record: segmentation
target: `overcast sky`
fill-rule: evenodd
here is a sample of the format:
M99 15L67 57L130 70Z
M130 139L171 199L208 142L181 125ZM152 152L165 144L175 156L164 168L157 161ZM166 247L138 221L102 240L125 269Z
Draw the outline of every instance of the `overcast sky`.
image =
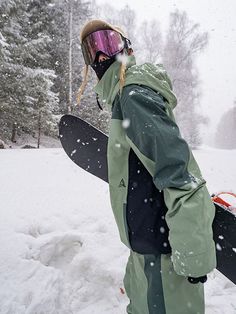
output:
M143 0L120 0L110 3L115 7L120 8L127 4L136 11L137 17L137 21L156 18L164 29L168 26L169 13L177 8L186 11L190 19L201 24L201 30L209 32L209 45L198 59L199 70L200 78L202 82L202 91L201 108L205 115L209 117L210 121L208 129L213 133L221 115L233 106L233 102L236 98L236 0ZM97 0L98 4L108 2L105 0Z

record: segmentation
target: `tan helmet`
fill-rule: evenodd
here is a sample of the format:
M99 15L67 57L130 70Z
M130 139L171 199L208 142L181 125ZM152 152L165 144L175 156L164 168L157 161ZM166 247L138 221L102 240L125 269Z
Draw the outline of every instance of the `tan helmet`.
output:
M104 21L100 20L91 20L85 24L81 31L80 37L81 43L85 37L92 33L96 31L110 29L115 31L119 33L124 37L127 38L127 37L124 31L117 26L112 25Z

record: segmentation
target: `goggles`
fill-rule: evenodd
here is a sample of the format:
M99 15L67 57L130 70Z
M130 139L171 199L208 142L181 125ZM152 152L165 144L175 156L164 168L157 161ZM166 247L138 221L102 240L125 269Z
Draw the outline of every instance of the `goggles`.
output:
M97 31L90 34L83 40L81 45L82 51L86 65L90 65L93 64L96 58L97 53L100 52L105 54L109 57L111 57L122 51L125 47L125 39L117 32L113 30L99 30L101 31Z

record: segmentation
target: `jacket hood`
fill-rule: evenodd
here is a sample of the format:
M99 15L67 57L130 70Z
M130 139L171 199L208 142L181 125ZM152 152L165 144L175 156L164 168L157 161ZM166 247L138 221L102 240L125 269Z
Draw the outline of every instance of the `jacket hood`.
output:
M169 104L172 111L177 104L177 100L172 90L172 85L170 80L163 66L159 64L155 65L150 63L145 63L141 65L136 65L135 56L128 56L126 62L126 67L127 67L124 86L134 84L141 85L149 87L158 92L166 99ZM101 80L97 84L94 89L99 96L100 100L106 105L111 106L116 96L119 92L120 88L120 84L119 80L120 76L120 69L121 65L120 61L115 61L105 73Z

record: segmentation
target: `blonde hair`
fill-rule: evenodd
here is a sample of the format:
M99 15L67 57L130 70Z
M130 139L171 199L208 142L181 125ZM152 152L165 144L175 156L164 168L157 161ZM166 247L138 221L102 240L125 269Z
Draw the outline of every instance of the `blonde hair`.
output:
M89 66L87 65L85 65L83 73L83 80L79 88L77 96L77 105L79 106L80 103L88 81L89 71Z
M121 63L120 72L120 78L119 76L120 86L119 90L120 92L120 97L122 92L122 91L125 84L125 80L126 68L126 63L121 62L123 63Z
M83 76L83 80L79 88L77 96L77 105L79 106L84 92L87 85L89 74L89 66L85 64ZM119 78L120 86L119 90L120 92L120 97L125 83L126 65L127 64L122 62L120 68L120 74Z

